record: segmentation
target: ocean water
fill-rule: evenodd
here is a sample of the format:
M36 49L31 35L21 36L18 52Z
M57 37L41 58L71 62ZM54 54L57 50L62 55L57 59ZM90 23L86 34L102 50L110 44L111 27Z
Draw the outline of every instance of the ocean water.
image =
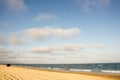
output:
M120 75L120 63L98 63L100 64L95 63L97 64L15 64L13 65L22 66L28 67L32 68L30 67L34 68L49 69L59 70L74 71L80 71L91 72L95 72L110 73L119 73Z

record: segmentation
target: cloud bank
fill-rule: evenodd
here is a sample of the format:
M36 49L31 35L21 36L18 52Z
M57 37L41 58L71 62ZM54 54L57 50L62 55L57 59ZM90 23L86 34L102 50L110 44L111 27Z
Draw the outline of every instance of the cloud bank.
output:
M18 53L17 55L14 51L4 48L0 48L0 63L12 63L16 62L16 58L20 55Z
M66 29L62 28L53 28L47 27L44 27L40 28L30 28L23 30L19 32L16 32L12 33L8 36L7 36L5 40L4 40L2 36L0 36L0 44L3 45L1 44L13 45L17 45L17 46L19 45L26 44L26 41L30 42L29 41L31 40L34 44L34 41L41 41L53 39L60 40L68 39L80 33L80 29L78 28L70 28Z
M25 30L23 32L26 36L34 40L42 40L52 38L52 37L62 39L68 38L74 35L79 33L81 31L77 28L64 29L60 28L52 28L47 27L43 28L33 28Z
M38 47L32 48L26 51L29 53L49 53L57 51L76 51L81 49L84 48L84 45L80 44L72 44L68 43L70 44L64 44L53 46L48 46Z
M3 37L0 36L0 44L4 43L3 42Z
M13 53L13 51L7 49L1 48L0 49L0 54L9 53Z
M0 45L6 45L6 41L3 36L0 36Z
M10 36L9 40L10 44L15 45L20 45L24 43L24 41L22 39L18 38L15 36Z

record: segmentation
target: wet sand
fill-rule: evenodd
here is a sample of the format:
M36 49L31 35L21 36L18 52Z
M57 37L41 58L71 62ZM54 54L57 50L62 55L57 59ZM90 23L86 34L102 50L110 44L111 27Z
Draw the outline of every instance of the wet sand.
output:
M120 80L120 74L99 74L95 73L83 72L67 72L59 71L45 70L35 69L20 67L15 66L7 67L4 65L0 65L0 80Z

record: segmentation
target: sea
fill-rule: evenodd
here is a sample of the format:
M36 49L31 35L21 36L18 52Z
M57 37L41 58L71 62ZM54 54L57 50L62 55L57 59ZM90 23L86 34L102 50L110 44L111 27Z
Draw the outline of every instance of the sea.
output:
M90 64L13 64L17 66L22 66L30 68L44 69L53 70L59 70L59 71L61 70L64 71L62 70L67 71L72 71L79 72L77 71L89 72L93 72L108 73L115 73L120 74L120 63L94 63Z

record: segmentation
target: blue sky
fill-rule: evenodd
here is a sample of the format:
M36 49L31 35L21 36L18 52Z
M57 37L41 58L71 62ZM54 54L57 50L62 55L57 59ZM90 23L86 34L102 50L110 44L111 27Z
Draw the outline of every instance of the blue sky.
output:
M120 27L120 1L118 0L0 0L0 63L103 63L120 62Z

